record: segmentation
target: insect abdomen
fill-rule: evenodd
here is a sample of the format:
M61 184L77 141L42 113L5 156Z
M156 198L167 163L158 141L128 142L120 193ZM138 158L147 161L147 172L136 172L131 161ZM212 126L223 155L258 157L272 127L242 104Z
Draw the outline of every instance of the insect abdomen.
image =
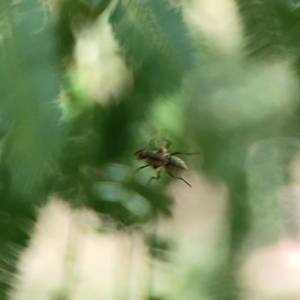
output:
M184 161L177 157L173 156L169 156L168 163L166 165L166 169L170 172L180 172L188 169Z

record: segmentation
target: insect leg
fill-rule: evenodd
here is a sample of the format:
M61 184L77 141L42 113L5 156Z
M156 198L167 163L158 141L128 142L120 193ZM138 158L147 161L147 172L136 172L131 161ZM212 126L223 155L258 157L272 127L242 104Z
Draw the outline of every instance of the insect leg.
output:
M174 178L179 179L183 181L192 188L192 187L186 180L181 177L178 177L174 175L170 172L167 170L166 170L169 175Z
M140 167L134 171L134 173L140 170L149 166L151 165L146 165L141 167Z
M150 185L151 181L154 179L160 179L160 168L156 169L155 170L157 174L157 177L151 177L148 182L148 185Z
M174 152L170 154L170 156L179 155L177 154L190 155L198 155L202 153L198 152L190 152L192 153L184 152Z

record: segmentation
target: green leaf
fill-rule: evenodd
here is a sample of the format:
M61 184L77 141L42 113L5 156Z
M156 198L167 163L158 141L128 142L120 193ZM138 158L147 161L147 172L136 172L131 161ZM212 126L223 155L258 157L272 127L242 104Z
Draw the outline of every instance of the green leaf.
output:
M8 133L4 148L3 159L11 175L12 183L12 189L20 195L27 196L32 196L43 187L46 173L52 163L58 149L61 131L60 122L60 109L55 101L58 96L60 75L57 60L57 53L51 24L46 23L45 14L39 1L35 0L24 1L15 6L7 6L8 12L6 16L8 24L12 28L10 37L5 39L1 54L0 66L2 79L1 90L7 96L2 99L1 107L2 124L8 124Z
M168 0L121 0L117 4L110 18L116 37L120 44L128 64L135 71L136 79L136 84L140 84L154 93L168 92L178 88L184 74L188 70L194 65L194 46L188 29L184 21L180 12L172 8Z
M290 182L290 165L293 159L300 148L300 140L296 138L284 137L277 137L256 142L251 148L250 154L247 160L246 166L248 179L249 200L252 218L252 228L257 240L264 243L276 241L282 233L288 234L292 234L297 230L296 219L292 225L294 218L292 204L288 203L286 195L283 197L282 189Z
M300 45L298 37L300 32L300 7L293 2L295 1L271 0L254 1L240 0L236 0L243 20L247 42L247 48L251 56L265 58L294 53L298 53L298 49Z

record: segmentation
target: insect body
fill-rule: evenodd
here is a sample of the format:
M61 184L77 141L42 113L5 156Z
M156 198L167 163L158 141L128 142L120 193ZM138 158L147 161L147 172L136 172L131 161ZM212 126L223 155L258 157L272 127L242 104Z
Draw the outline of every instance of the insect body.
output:
M174 155L182 154L187 155L199 154L198 152L192 153L180 152L168 153L167 150L171 144L171 142L167 141L166 147L162 147L158 150L148 150L144 148L136 152L137 158L141 160L145 158L147 165L141 167L136 170L137 171L141 169L145 168L149 166L153 168L156 171L157 177L151 177L149 181L149 185L153 179L160 179L160 174L161 168L164 168L169 175L174 178L184 181L187 185L191 186L188 182L181 177L177 177L172 173L179 173L184 171L188 169L184 161Z
M154 167L152 168L157 168L167 164L168 160L168 154L164 148L159 149L161 150L150 150L142 149L135 153L136 154L138 155L138 159L143 160L141 159L145 159L148 165Z
M184 161L179 158L175 156L169 155L168 158L168 162L165 166L166 170L169 172L181 172L188 169Z

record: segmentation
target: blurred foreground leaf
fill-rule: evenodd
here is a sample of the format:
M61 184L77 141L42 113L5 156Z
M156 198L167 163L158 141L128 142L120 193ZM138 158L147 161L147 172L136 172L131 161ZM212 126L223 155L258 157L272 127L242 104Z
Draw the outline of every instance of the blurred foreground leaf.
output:
M194 54L194 46L188 29L183 20L181 13L172 8L169 1L165 0L160 1L146 0L119 0L110 20L115 34L124 53L125 58L129 65L135 72L135 80L146 90L151 90L155 94L167 92L177 89L185 72L192 68L195 61Z
M4 147L3 162L7 167L11 177L11 187L17 195L21 195L29 200L44 188L44 181L47 170L53 167L53 160L57 154L59 148L61 132L61 127L59 123L60 113L58 106L55 102L59 92L59 69L57 61L56 41L53 37L53 29L50 24L46 23L45 14L40 1L30 0L14 6L7 5L6 21L11 29L11 34L4 39L0 60L1 70L1 88L7 97L2 98L1 109L1 116L9 123Z

